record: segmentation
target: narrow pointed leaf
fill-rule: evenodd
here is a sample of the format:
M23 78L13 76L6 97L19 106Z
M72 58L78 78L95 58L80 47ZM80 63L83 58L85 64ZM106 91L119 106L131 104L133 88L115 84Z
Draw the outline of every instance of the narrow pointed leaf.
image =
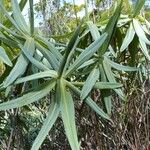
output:
M13 83L19 76L23 75L23 74L25 71L29 62L28 61L24 55L23 54L19 54L21 55L19 56L15 65L8 76L7 77L5 81L4 82L4 87L6 87ZM33 55L35 50L34 43L30 38L31 41L28 43L28 40L25 42L24 49L26 49L26 51L29 51L31 55Z
M0 46L0 59L5 63L10 66L12 66L11 60L10 60L5 51L3 48L3 47Z
M96 62L94 61L97 59L91 59L85 62L79 67L76 69L81 69L85 67L87 67Z
M107 60L104 59L103 64L104 69L108 80L110 81L108 82L117 83L113 74L111 70L110 64L107 63ZM114 91L118 94L121 99L125 99L123 98L125 97L121 89L114 89Z
M94 102L90 97L88 97L83 101L86 103L91 107L93 111L94 111L100 116L103 118L111 121L110 117ZM72 88L72 92L73 91L78 95L80 96L81 92L79 89L72 84L68 82L67 81L68 88L69 86L71 90Z
M89 96L88 98L86 98L85 102L91 107L93 111L94 111L99 115L104 118L110 120L109 116L94 102Z
M136 4L135 5L133 13L133 17L136 17L140 12L140 11L144 5L146 0L137 0Z
M134 37L135 33L132 23L131 23L129 28L124 39L121 47L120 50L122 52L127 48L132 41Z
M72 149L73 150L79 150L79 145L78 141L76 128L75 123L75 116L74 103L72 97L70 93L65 87L65 82L60 79L60 91L57 92L60 92L60 106L62 118L64 125L66 134L69 141L70 145Z
M94 41L98 39L100 36L100 34L98 28L95 24L92 24L94 23L90 21L88 22L87 23L88 27L92 36Z
M105 82L96 82L94 86L95 89L114 89L122 87L123 85L119 83Z
M62 55L54 45L49 42L46 38L38 36L38 39L42 40L43 43L46 44L48 48L51 52L51 53L55 54L54 55L57 59L58 60L62 60Z
M95 41L83 51L75 61L69 68L66 73L66 75L70 74L72 72L80 66L86 61L90 59L93 55L101 46L105 40L107 36L107 34L105 33L103 34Z
M4 87L6 87L13 83L16 79L24 73L28 64L28 62L25 57L21 54L18 58L17 61L15 65L8 76L6 78L3 84L4 84Z
M102 48L99 49L99 54L102 55L106 52L108 48L112 38L115 31L116 25L117 27L117 22L119 18L121 12L122 4L122 0L116 9L115 12L111 18L110 18L108 23L107 24L106 28L105 28L104 32L108 33L108 36L103 45Z
M29 30L24 18L19 7L19 5L17 1L18 0L11 0L11 2L13 10L13 15L17 24L21 30L27 33L29 33Z
M38 43L36 43L36 46L43 55L48 61L50 63L54 70L58 70L59 68L60 63L59 62L55 56L54 53L45 48L41 45Z
M65 53L62 60L61 65L60 64L58 75L61 76L62 76L63 73L67 62L66 61L69 55L73 48L74 49L75 49L74 46L75 45L79 35L82 23L77 27L77 28L71 38L66 48Z
M81 96L80 96L82 100L86 98L87 97L89 93L92 89L99 77L99 68L97 68L97 65L91 72L88 77L84 84L84 85L81 92Z
M49 111L47 115L47 118L46 118L42 127L39 133L38 134L38 135L33 143L31 150L38 150L42 144L44 140L49 133L49 131L50 131L52 127L59 115L60 109L59 110L59 106L56 102L55 104L51 106Z
M30 62L35 65L35 66L41 70L45 70L43 71L48 70L50 69L48 68L43 64L37 60L33 57L33 53L35 50L35 46L34 39L30 38L31 39L27 39L24 46L22 46L20 45L21 48L23 52Z
M105 57L105 59L109 65L118 70L125 71L136 71L139 70L135 67L126 66L116 63Z
M110 116L112 107L111 93L109 90L103 90L101 91L102 97L102 99L104 102L107 114L109 114Z
M133 25L136 33L139 38L140 39L145 42L145 43L150 45L150 42L146 36L143 30L139 21L135 19L133 19Z
M48 77L56 78L57 76L57 72L53 70L48 70L50 71L46 71L38 73L32 75L17 79L14 84L17 84L29 81L38 79Z
M20 31L21 31L19 27L12 17L11 17L4 7L1 5L0 6L1 10L2 10L8 19L15 27L17 29Z
M145 42L140 39L139 40L141 49L146 58L150 61L150 55L146 45Z
M10 101L4 102L0 104L0 111L10 109L21 107L25 105L27 105L34 102L39 100L48 94L52 89L55 85L56 82L53 80L50 81L41 85L34 90L26 94L25 94L21 97L14 99Z

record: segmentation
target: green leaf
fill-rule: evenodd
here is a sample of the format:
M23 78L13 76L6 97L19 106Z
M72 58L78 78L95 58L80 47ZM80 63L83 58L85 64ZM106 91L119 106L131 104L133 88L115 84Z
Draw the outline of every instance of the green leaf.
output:
M60 62L59 64L59 62L53 53L54 52L52 52L45 48L41 45L38 43L36 43L36 46L43 55L48 61L51 65L53 68L53 69L58 71L59 67Z
M9 20L16 28L17 29L20 31L21 31L19 27L14 20L9 14L6 10L1 4L0 7L1 9Z
M132 23L130 23L130 26L123 41L122 45L120 49L121 52L123 52L129 45L132 41L134 37L135 33Z
M26 33L29 33L29 30L24 18L22 14L18 3L17 0L11 0L12 7L13 11L13 15L16 22L19 28Z
M121 71L135 71L139 70L135 67L126 66L116 63L105 57L105 62L106 60L108 64L114 68Z
M65 89L65 85L66 83L62 80L64 79L60 79L59 85L60 87L59 86L60 91L56 91L59 92L55 94L60 94L60 106L62 118L64 125L66 134L69 142L72 149L73 150L79 150L79 145L78 141L76 128L75 123L75 116L74 103L71 95L69 91L67 91L66 87Z
M38 73L31 75L21 78L17 79L14 84L17 84L29 81L38 79L48 77L56 78L57 76L57 72L53 70L48 70L50 71L46 71Z
M19 4L20 10L22 11L26 4L28 0L21 0ZM10 18L8 21L8 18L5 22L4 20L4 25L5 25L9 28L10 27L12 22L11 22ZM13 12L11 15L12 18L13 14Z
M30 15L29 19L30 21L30 33L32 37L34 33L34 11L33 4L33 0L29 0L30 11Z
M56 47L48 41L49 40L43 37L39 36L38 37L39 41L40 40L45 44L46 44L49 50L50 52L51 50L51 52L57 59L58 60L62 60L62 55Z
M3 47L0 46L0 59L5 63L10 66L12 66L11 60L10 60L5 51L3 48Z
M30 62L34 65L41 70L45 70L43 71L48 70L50 69L48 68L42 63L37 60L33 57L33 53L35 50L35 46L34 39L30 38L28 39L27 39L24 46L20 45L21 48L23 52Z
M61 77L66 68L66 65L68 65L66 60L67 60L69 55L73 48L74 49L76 48L73 46L76 46L76 42L78 39L79 34L81 29L82 21L81 23L77 28L73 34L65 50L65 53L62 60L61 64L59 68L58 76L60 76Z
M135 19L133 19L133 25L136 33L139 38L140 39L144 41L145 43L150 45L150 42L147 38L143 30L139 21Z
M81 69L85 67L87 67L94 63L95 63L96 59L93 58L85 62L79 67L76 69Z
M19 54L21 55L19 56L15 65L8 76L7 77L5 81L4 82L4 87L6 87L13 83L19 76L23 75L26 69L29 62L28 61L24 55L23 54ZM32 56L35 50L34 43L32 39L30 39L28 43L28 40L26 41L24 46L23 46L26 51L28 51Z
M19 76L23 75L23 74L25 71L28 64L28 62L25 57L21 54L18 58L16 64L15 65L9 74L6 78L3 84L5 88L14 82Z
M50 131L52 127L59 115L60 109L59 110L59 105L56 103L52 104L54 105L51 104L51 106L47 116L41 129L32 146L31 150L38 150L42 144L44 140L49 133L49 131Z
M111 114L112 104L111 96L111 92L108 90L103 90L102 92L101 90L102 98L103 100L105 105L106 111L109 115Z
M12 30L11 30L5 26L1 24L0 23L0 27L4 29L5 31L14 36L19 38L23 38L23 37Z
M91 107L93 111L94 111L99 115L104 118L111 121L110 117L94 102L90 97L88 97L83 101L85 102ZM81 91L76 87L72 84L68 82L67 81L67 86L79 96L81 95Z
M146 58L150 61L150 57L149 52L145 43L145 42L140 39L139 40L141 49Z
M96 82L94 86L95 89L114 89L122 87L123 85L119 83L105 82Z
M123 85L119 83L105 82L96 82L94 86L93 85L93 89L114 89L118 88L123 87ZM76 86L80 86L78 87L83 86L84 86L85 83L83 82L72 82L70 83Z
M10 47L17 48L18 48L18 46L17 42L14 41L5 37L1 35L0 36L0 40L8 46Z
M71 73L85 62L90 59L93 55L101 46L105 40L107 36L107 34L105 33L103 34L95 41L86 48L78 57L75 61L69 68L66 73L66 76L70 74Z
M99 73L99 68L97 68L97 65L91 72L88 77L84 84L84 85L81 92L81 96L80 96L82 100L86 98L92 89L99 77L100 71Z
M110 64L107 63L107 60L104 59L103 64L104 70L106 75L109 82L113 83L117 83L113 74L111 70ZM125 97L121 89L114 89L114 91L118 94L121 99L124 99Z
M140 11L145 3L145 0L137 0L137 1L134 8L133 13L133 18L137 16L140 12Z
M109 116L101 109L100 108L89 96L88 98L86 98L85 102L91 107L93 111L94 111L99 115L104 118L111 121Z
M45 96L52 90L56 83L55 80L50 80L52 81L48 81L48 82L41 85L32 91L26 94L25 94L21 97L14 99L10 101L5 102L0 104L0 111L10 109L21 107L25 105L27 105L34 102L39 100Z
M20 46L23 52L30 62L36 67L40 70L45 71L45 70L49 70L49 68L42 63L35 59L32 55L33 54L29 54L31 53L25 49L25 47ZM26 44L27 46L31 46L29 45L32 44L34 45L34 42L27 41Z
M4 18L3 15L4 15L2 10L1 9L0 7L0 23L3 23ZM1 0L0 3L1 6L4 6L4 0Z
M105 28L104 32L108 33L108 36L103 45L102 48L99 49L99 54L100 56L104 54L107 50L109 46L110 43L115 31L116 25L117 27L117 22L119 18L121 12L122 6L122 0L121 1L117 8L116 8L115 12L111 18L110 18L108 23L107 24L106 28Z
M87 23L88 27L92 36L94 41L98 39L100 36L100 34L98 28L95 24L92 24L94 23L90 21L88 22Z

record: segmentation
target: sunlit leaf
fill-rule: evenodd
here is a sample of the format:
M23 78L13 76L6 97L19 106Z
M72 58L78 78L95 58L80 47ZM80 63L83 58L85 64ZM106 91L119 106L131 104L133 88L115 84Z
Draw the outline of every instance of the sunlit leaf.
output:
M132 23L131 23L129 28L124 39L121 47L120 50L122 52L127 48L132 41L134 37L135 33Z
M133 25L136 33L139 38L140 39L144 41L146 43L150 45L150 42L146 36L143 30L139 21L135 19L133 19Z
M5 51L3 48L3 47L0 46L0 59L5 63L10 66L12 66L11 60L10 60Z

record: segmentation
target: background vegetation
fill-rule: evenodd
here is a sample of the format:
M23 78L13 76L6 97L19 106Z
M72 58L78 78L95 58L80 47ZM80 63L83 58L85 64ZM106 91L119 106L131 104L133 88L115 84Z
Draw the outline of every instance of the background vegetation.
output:
M72 4L65 1L53 0L43 0L36 4L31 0L21 0L19 4L17 0L6 1L2 0L0 2L0 103L0 149L15 150L26 150L30 149L35 150L41 149L66 150L77 150L81 149L86 150L127 150L149 150L150 146L150 82L149 78L150 68L150 29L148 1L142 0L138 0L133 2L126 0L118 0L114 1L110 0L85 0L85 4L78 6L75 0L72 1ZM29 2L29 24L21 13L27 2ZM40 25L35 28L35 21L39 14L42 18ZM82 12L86 12L82 19L79 15Z

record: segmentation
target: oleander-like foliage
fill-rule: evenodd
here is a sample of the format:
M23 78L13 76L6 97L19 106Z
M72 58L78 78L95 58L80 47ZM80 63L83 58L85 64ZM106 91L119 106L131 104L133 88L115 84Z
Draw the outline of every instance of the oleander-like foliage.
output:
M82 103L85 103L102 118L112 122L111 117L112 105L112 91L117 94L122 102L126 101L123 84L125 80L128 80L128 76L136 72L139 76L140 80L147 78L147 71L145 63L150 61L149 48L150 42L149 38L150 32L150 23L143 17L139 13L145 1L143 0L138 0L133 10L132 15L122 15L122 1L118 2L115 10L110 19L105 24L100 22L97 25L91 21L83 19L72 35L68 43L64 44L59 43L59 41L52 40L52 41L36 32L34 28L34 21L33 0L29 0L30 8L30 24L27 24L21 12L21 11L28 0L21 0L20 5L18 4L17 0L11 0L12 10L12 14L8 13L6 9L2 3L0 3L0 9L1 13L4 17L4 19L0 21L0 59L5 65L5 71L0 78L0 87L1 93L5 93L5 98L2 97L0 101L0 112L11 109L25 109L26 105L31 106L36 102L43 99L49 94L51 95L49 109L47 113L47 116L39 133L32 145L32 150L38 150L59 116L62 118L66 135L70 145L73 150L79 150L80 146L78 140L75 118L75 101L80 99ZM105 107L99 106L91 96L92 91L94 90L98 91ZM11 96L14 89L17 95Z

